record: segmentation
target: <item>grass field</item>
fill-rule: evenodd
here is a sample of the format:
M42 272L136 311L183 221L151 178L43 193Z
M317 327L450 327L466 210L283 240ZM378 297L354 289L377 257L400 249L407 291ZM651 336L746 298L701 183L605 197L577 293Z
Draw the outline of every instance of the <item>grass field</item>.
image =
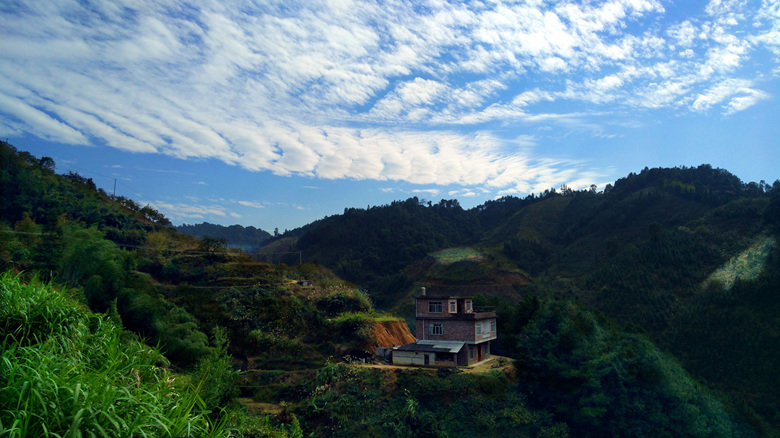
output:
M450 248L431 254L431 256L435 258L438 263L445 264L450 264L463 261L468 261L479 262L484 255L481 251L471 247L459 247L455 248Z

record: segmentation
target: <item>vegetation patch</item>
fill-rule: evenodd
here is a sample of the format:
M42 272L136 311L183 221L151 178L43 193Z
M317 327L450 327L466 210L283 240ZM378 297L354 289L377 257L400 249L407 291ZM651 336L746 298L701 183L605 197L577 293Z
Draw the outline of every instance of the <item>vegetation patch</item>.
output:
M703 289L707 289L712 282L719 282L725 290L730 291L736 280L752 281L758 278L764 268L765 264L770 253L776 243L772 237L768 237L762 236L751 246L732 258L708 277L702 285Z
M443 264L449 264L466 261L469 262L479 262L484 256L482 252L472 247L457 247L455 248L450 248L439 251L432 254L438 263Z

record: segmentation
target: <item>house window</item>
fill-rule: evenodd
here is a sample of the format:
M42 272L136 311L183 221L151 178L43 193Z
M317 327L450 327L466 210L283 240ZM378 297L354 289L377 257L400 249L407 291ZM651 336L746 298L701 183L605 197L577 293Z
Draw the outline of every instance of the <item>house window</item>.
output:
M433 323L429 325L429 333L432 335L442 335L443 333L443 328L442 324L437 323Z
M437 363L449 361L450 362L454 362L452 355L451 355L447 353L435 353L435 359Z
M473 345L469 345L469 359L474 359L474 347Z
M482 325L481 323L477 323L476 326L476 335L481 335L482 333Z
M466 310L467 312L471 312L472 310L472 304L471 300L466 300Z
M449 313L457 313L457 305L456 301L452 300L454 301L449 301Z
M495 332L496 330L496 322L491 320L490 327L491 332Z
M442 313L443 311L443 307L442 302L429 302L429 313Z

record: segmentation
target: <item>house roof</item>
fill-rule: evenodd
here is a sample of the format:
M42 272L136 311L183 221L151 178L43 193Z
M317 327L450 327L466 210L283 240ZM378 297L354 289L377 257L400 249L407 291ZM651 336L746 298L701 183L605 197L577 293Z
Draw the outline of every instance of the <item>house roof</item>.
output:
M418 340L417 342L393 348L394 350L407 351L417 351L441 353L457 353L462 349L466 342L456 341L448 341L426 340Z
M431 299L435 300L452 299L473 299L473 296L452 295L448 294L436 295L427 294L425 295L418 295L414 297L417 299Z

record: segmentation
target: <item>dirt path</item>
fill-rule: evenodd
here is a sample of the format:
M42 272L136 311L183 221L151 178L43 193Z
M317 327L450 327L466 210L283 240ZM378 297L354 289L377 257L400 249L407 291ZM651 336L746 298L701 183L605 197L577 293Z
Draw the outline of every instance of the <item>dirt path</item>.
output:
M514 367L510 358L499 356L491 356L490 358L475 365L468 367L458 367L457 369L466 373L473 373L475 374L484 373L496 370L504 372L510 372L514 371ZM377 364L357 364L357 366L370 368L387 369L409 370L413 369L426 370L433 372L437 371L436 367L400 366L389 364L379 363Z
M277 415L281 413L283 409L282 407L276 404L257 402L251 398L245 397L240 397L235 399L242 404L254 415Z

